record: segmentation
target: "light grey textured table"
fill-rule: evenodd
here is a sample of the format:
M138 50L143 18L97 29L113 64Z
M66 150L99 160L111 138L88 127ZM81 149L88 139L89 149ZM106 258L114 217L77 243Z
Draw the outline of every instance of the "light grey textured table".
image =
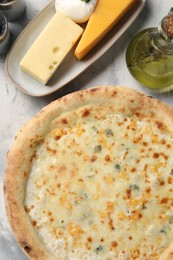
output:
M142 29L149 27L157 26L162 18L166 15L170 8L173 7L173 0L146 0L146 6L138 18L128 30L114 45L110 50L85 72L72 82L59 91L49 96L38 98L28 96L15 87L6 75L4 65L6 54L0 56L0 110L1 114L0 119L0 260L22 260L27 259L17 244L9 226L4 206L3 187L3 180L6 161L6 155L15 134L25 122L29 119L43 107L53 100L63 95L77 90L99 85L123 85L141 90L150 95L152 95L172 105L173 105L173 93L157 95L149 91L133 79L126 68L125 55L127 44L133 35ZM13 38L13 42L27 24L49 1L47 0L26 0L26 12L23 18L16 22L9 24Z

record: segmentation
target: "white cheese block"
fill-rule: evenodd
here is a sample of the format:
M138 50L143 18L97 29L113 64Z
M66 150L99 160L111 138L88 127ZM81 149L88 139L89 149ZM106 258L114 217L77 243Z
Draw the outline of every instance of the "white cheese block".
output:
M57 68L80 37L83 31L83 29L69 18L60 12L57 12L50 21L38 37L26 54L23 58L20 63L21 70L25 72L37 80L44 84L46 84L55 72Z

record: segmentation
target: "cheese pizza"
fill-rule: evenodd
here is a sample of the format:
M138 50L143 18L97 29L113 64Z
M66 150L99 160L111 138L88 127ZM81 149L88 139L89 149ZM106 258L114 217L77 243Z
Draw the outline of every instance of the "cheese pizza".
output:
M23 127L16 137L8 154L4 185L6 208L10 223L19 244L30 259L51 260L57 259L64 260L107 260L116 259L125 260L138 259L142 260L173 259L173 119L173 108L160 101L131 89L124 87L103 86L75 92L56 100L43 109Z

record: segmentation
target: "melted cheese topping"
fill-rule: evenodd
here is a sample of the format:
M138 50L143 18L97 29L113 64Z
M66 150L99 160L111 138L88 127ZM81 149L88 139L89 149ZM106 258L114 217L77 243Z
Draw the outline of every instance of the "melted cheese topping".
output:
M107 106L102 109L98 106L93 112L89 107L76 112L72 112L54 120L50 126L51 130L45 137L43 142L37 148L32 159L32 165L26 189L25 207L34 227L48 250L59 259L121 259L125 260L132 259L145 259L156 260L173 239L173 186L173 139L166 128L160 127L162 123L146 117L122 115L111 113L114 109Z

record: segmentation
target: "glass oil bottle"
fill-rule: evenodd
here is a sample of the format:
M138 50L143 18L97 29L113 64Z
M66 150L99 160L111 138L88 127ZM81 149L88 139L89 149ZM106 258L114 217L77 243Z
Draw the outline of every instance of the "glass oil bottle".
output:
M133 77L145 86L157 92L167 92L173 89L173 8L171 8L167 16L163 18L158 28L149 28L144 30L140 32L133 38L128 46L126 54L126 60L127 66L129 70Z

